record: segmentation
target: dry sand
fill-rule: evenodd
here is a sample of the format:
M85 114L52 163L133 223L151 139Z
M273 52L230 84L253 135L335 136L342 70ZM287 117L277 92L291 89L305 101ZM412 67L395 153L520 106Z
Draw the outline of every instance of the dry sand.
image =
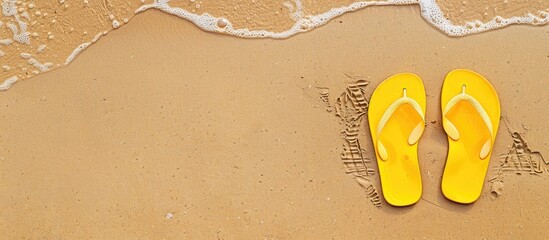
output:
M541 155L549 156L548 119L549 34L547 27L517 26L462 38L451 38L434 29L422 19L417 6L369 8L345 15L314 31L285 40L249 40L203 32L189 22L155 11L145 12L83 53L69 66L19 83L0 95L0 231L3 239L365 239L442 239L455 238L478 239L542 239L549 235L547 227L549 179L545 164L540 174L534 168L501 166L498 156L510 153L508 161L525 161L524 156L539 160ZM367 99L382 79L399 72L414 72L423 78L428 96L427 128L420 142L419 154L424 190L422 201L411 207L394 208L384 202L377 208L341 161L344 139L340 132L345 128L333 110L337 99L354 80L363 79L371 83L363 88ZM491 184L487 181L481 198L472 205L455 204L445 199L439 189L447 148L446 136L440 126L439 95L445 73L455 68L470 68L486 76L498 91L502 107L502 120L488 176L503 193L497 197L490 192ZM374 159L365 123L359 130L359 139L367 159ZM379 193L380 187L375 174L368 176ZM513 132L527 141L528 147L512 137ZM377 171L374 161L366 166Z

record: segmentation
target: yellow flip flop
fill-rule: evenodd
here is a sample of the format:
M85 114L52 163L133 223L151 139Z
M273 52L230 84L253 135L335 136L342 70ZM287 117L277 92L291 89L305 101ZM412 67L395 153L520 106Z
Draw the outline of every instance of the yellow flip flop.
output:
M425 128L425 121L426 97L423 82L417 75L409 73L403 73L389 77L378 86L371 97L368 112L369 125L377 160L383 195L388 203L395 206L405 206L414 204L420 199L422 192L422 182L419 167L417 151L417 144Z
M481 75L472 71L463 69L457 69L447 74L442 88L441 101L443 127L448 136L449 148L441 185L444 196L455 202L466 204L474 202L480 197L499 124L500 116L500 103L496 92L491 84Z

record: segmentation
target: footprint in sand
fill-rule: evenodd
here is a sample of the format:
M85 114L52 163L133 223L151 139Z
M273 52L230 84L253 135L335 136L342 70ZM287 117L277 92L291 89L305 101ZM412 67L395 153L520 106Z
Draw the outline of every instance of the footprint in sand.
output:
M508 153L504 154L500 156L500 162L496 167L496 175L488 181L491 183L491 194L492 198L496 198L503 193L503 175L515 173L517 175L521 175L525 174L549 177L549 163L542 155L539 151L534 151L530 149L521 134L517 132L511 133L513 141Z

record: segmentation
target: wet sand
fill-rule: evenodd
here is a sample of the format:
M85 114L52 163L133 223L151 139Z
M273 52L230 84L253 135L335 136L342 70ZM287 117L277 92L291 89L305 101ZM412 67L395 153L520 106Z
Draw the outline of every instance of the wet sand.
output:
M439 189L447 148L446 136L440 125L439 94L445 74L455 68L471 68L487 77L498 92L502 107L502 120L490 168L498 170L498 156L509 153L513 146L512 132L517 132L527 141L530 149L549 157L546 107L549 70L547 43L549 39L548 27L517 26L462 38L451 38L434 29L421 18L417 6L369 8L345 15L318 29L286 40L245 39L203 32L190 23L154 10L137 15L132 22L111 33L82 54L69 66L22 81L0 95L0 210L0 231L7 239L64 238L121 239L134 238L157 239L236 239L335 239L366 238L383 239L408 238L541 239L549 233L546 227L548 173L534 174L512 170L500 173L504 192L494 199L487 181L481 198L472 205L461 205L446 201ZM340 121L319 97L319 86L328 92L330 106L352 81L345 75L358 76L371 82L365 89L367 97L385 77L400 72L414 72L423 78L427 93L427 128L420 142L419 154L424 190L422 201L411 207L395 208L382 201L381 209L375 207L341 162L343 140ZM359 135L368 159L374 159L368 129L364 126ZM370 178L379 192L377 174ZM487 180L496 175L490 170Z
M217 1L114 0L108 1L27 1L3 0L0 18L0 91L8 89L12 84L20 80L24 80L69 64L82 52L109 33L129 23L135 15L152 9L156 9L191 22L206 31L248 38L268 38L285 39L300 33L307 32L324 25L340 15L368 7L408 5L420 5L422 17L435 28L450 36L463 36L487 31L517 24L544 25L549 22L549 2L544 1L498 0L487 0L472 2L457 0L389 0L385 1L323 0L295 0L243 1L239 0ZM169 29L160 22L159 27Z

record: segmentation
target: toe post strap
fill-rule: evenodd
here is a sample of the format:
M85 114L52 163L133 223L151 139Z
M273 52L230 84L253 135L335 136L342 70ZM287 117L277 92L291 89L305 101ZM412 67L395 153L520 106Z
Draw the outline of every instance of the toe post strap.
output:
M381 160L386 161L388 160L388 152L386 148L383 144L379 137L382 131L390 118L401 105L408 104L415 110L422 119L411 132L408 138L408 144L412 145L416 144L419 140L425 128L425 117L422 109L420 105L414 99L407 96L407 91L405 87L403 90L403 97L398 99L389 106L382 116L378 124L377 132L378 136L377 145L377 151Z
M480 159L482 160L486 158L492 149L493 129L492 123L490 117L486 111L478 101L472 96L466 93L466 85L462 85L462 92L449 100L443 112L443 127L448 136L454 141L458 141L460 139L460 135L459 131L456 127L446 116L447 113L460 102L463 101L469 102L479 114L489 131L490 135L489 139L484 143L479 155Z

